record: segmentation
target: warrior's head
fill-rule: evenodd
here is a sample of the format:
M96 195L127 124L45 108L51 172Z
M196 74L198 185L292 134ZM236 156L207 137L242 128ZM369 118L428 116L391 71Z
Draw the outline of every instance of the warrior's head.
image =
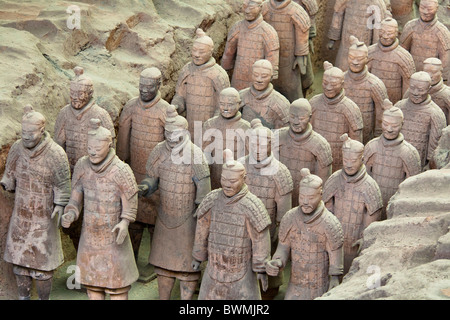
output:
M107 156L112 146L112 135L110 131L101 125L101 121L95 118L90 120L90 129L88 132L88 153L89 159L92 164L98 164L102 162Z
M311 174L309 168L304 168L300 171L302 178L299 184L299 207L301 208L302 212L308 215L312 214L317 208L322 200L322 188L323 182L321 178L315 175Z
M252 84L254 88L258 91L263 91L268 88L272 80L273 76L273 67L270 61L262 59L255 62L252 67Z
M249 139L249 151L252 158L259 162L264 160L269 157L272 153L272 142L273 134L271 130L267 127L263 126L260 119L253 119L251 122L251 129Z
M355 36L351 35L350 40L351 45L350 45L348 53L348 62L350 70L355 73L359 73L363 71L368 62L368 48L364 42L358 40Z
M208 62L211 58L213 54L214 47L214 43L212 39L208 35L207 37L206 33L200 28L196 30L196 38L194 41L191 52L191 56L194 64L199 66L204 64Z
M290 127L293 132L299 134L303 132L307 129L309 123L312 115L312 111L311 106L308 100L303 98L301 98L292 102L289 111L290 115L289 122Z
M360 141L354 140L349 137L347 133L344 133L340 138L343 142L342 149L343 165L343 169L348 176L352 176L356 174L360 170L363 165L363 158L364 146Z
M328 98L332 99L339 95L342 91L344 87L344 72L339 68L334 66L326 60L324 63L324 73L323 77L322 84L324 95Z
M425 72L426 72L430 75L431 79L431 84L432 86L437 84L442 80L443 70L443 65L441 60L437 58L433 57L432 58L428 58L424 60L424 64L423 68Z
M438 0L421 0L420 2L419 9L420 19L425 22L429 22L433 20L436 16L438 10L439 4Z
M413 74L410 79L409 95L409 99L415 104L420 104L428 98L429 94L429 90L431 86L431 77L426 71L420 71Z
M221 181L221 185L224 193L227 197L231 197L240 192L245 183L246 173L244 165L233 158L233 152L229 149L225 149L223 153L224 163L222 168Z
M243 10L245 19L250 22L255 20L260 16L262 9L262 4L263 0L244 0L243 5Z
M384 107L385 111L383 112L382 125L382 131L384 138L388 140L392 140L396 139L399 135L403 126L404 118L403 112L397 107L392 106L392 104L387 98L384 103Z
M232 87L223 89L220 93L219 98L219 106L220 112L222 117L228 119L235 117L240 108L241 99L238 91Z
M34 110L31 105L24 106L24 114L22 118L22 131L21 135L22 141L23 146L28 149L32 149L40 143L43 138L45 130L46 120L44 116L40 113Z
M159 69L155 67L150 67L152 68L147 68L142 71L140 75L139 86L140 96L141 100L145 102L149 102L153 100L157 95L161 86L162 75Z
M379 40L382 45L387 47L393 45L396 40L397 39L399 30L398 29L398 23L395 19L390 16L387 17L381 21L381 27L379 33Z
M70 92L71 106L76 109L80 109L87 105L92 98L94 89L93 87L93 83L90 77L86 76L82 67L77 66L73 70L75 74L75 78L71 81L70 86Z
M164 129L164 136L168 146L172 149L184 141L189 133L188 130L188 123L186 119L178 114L176 109L174 105L170 105L167 109L167 114L166 121Z

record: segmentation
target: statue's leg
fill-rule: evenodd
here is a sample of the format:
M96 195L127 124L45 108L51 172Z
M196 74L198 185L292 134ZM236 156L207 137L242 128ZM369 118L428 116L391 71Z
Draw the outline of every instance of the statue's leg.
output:
M50 295L52 287L52 282L53 278L49 278L51 279L41 280L37 280L35 281L38 294L39 300L49 300Z
M32 280L31 276L19 275L15 275L18 289L18 299L21 300L29 300L31 299L30 294L32 284Z
M157 276L158 284L158 288L160 300L170 300L171 293L175 282L176 278L159 275Z
M195 292L198 281L180 281L180 286L181 300L192 300L193 296Z

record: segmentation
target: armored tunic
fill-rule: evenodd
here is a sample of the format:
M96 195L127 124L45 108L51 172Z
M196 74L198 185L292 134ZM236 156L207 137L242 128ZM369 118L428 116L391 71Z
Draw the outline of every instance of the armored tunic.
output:
M278 77L279 55L279 40L277 32L271 25L264 21L261 14L255 21L250 22L242 20L233 25L228 34L227 40L222 59L222 67L226 70L233 70L231 82L231 86L239 90L250 87L252 83L252 67L255 62L261 59L269 60L272 64L274 76L274 80Z
M317 2L317 0L293 0L293 2L297 3L303 7L309 15L311 27L310 28L310 34L309 39L316 37L316 16L319 11L319 6Z
M313 97L310 101L312 109L312 114L311 123L314 130L322 136L329 142L332 152L333 163L332 164L332 170L336 171L342 168L342 142L340 138L342 134L347 133L350 138L362 142L363 119L359 108L354 102L345 96L345 89L338 96L332 99L327 98L324 94L320 94Z
M411 144L404 140L403 134L400 133L396 139L392 140L388 140L381 136L374 139L367 143L364 150L364 162L366 166L367 172L377 183L381 192L383 200L383 211L385 212L389 199L393 196L398 189L399 184L408 178L421 172L421 165L419 153Z
M431 86L429 93L433 102L435 102L443 111L446 117L446 124L450 126L450 87L444 84L442 79L437 85Z
M270 237L269 232L270 218L261 200L249 191L245 184L239 193L230 198L226 197L221 188L209 193L203 200L196 213L198 218L194 245L192 255L198 261L208 261L202 280L198 300L250 300L261 299L256 273L265 273L265 265L270 257Z
M93 99L80 110L73 108L70 104L65 106L60 112L55 122L54 137L55 141L66 151L69 161L70 167L72 172L77 161L83 156L87 155L87 139L89 128L89 120L95 118L100 119L101 125L111 131L114 143L115 139L115 132L114 125L108 112L104 109L98 106Z
M403 98L403 96L409 87L409 80L412 74L416 72L414 61L410 53L400 46L398 39L391 46L385 47L380 42L369 47L369 55L368 70L374 75L384 82L389 100L394 104Z
M307 88L311 86L314 77L311 62L309 55L309 39L311 23L308 14L301 6L290 0L286 0L282 2L271 0L263 2L262 13L264 20L272 26L277 31L280 45L278 79L274 79L272 82L276 90L285 96L290 102L303 97L302 88ZM307 56L309 59L307 67L308 71L306 75L301 75L299 67L294 69L293 66L295 59L300 56Z
M150 153L157 144L164 140L164 128L166 116L166 110L169 104L161 98L160 92L150 103L145 103L138 97L131 99L124 107L119 119L119 127L117 143L117 154L120 159L129 163L138 184L145 178L146 168L146 162ZM159 198L157 193L149 199L145 198L139 198L138 211L136 221L149 224L154 224L156 217L156 210Z
M410 21L406 24L400 37L400 42L401 46L411 53L414 60L417 71L423 71L423 61L431 57L439 58L442 62L443 69L443 76L444 80L448 80L450 76L450 31L436 18L430 22L424 22L419 18Z
M270 129L276 129L287 126L289 122L289 113L290 103L285 97L274 89L272 84L269 84L268 88L263 91L258 91L252 86L248 88L244 89L239 92L241 99L241 104L242 118L250 122L256 118L260 119L263 125L264 126Z
M411 102L409 98L399 101L395 106L401 109L404 115L404 123L402 130L405 140L412 144L420 154L422 170L432 158L441 136L441 132L446 126L446 122L445 115L441 109L432 101L430 96L429 96L422 104L415 104Z
M387 90L383 82L377 77L369 72L367 67L367 65L361 73L355 73L348 69L345 73L344 87L348 98L355 102L360 109L363 119L363 144L365 144L372 139L372 138L381 134L381 125L383 110L383 101L388 98Z
M290 279L285 296L285 300L311 300L322 295L328 290L329 282L329 276L338 276L343 274L343 247L344 239L342 227L338 219L325 208L322 201L316 209L311 215L304 214L298 206L287 212L281 221L279 235L279 245L272 259L280 259L282 263L282 267L285 267L290 256L291 259L291 272Z
M368 46L378 42L379 36L379 28L377 25L385 18L386 6L384 0L336 0L334 8L334 12L330 28L328 34L328 39L337 41L341 40L340 46L337 55L335 65L343 71L348 70L348 50L350 46L350 35L354 36Z
M117 233L112 233L113 228L123 219L134 222L136 217L138 200L138 188L131 168L116 156L112 148L105 160L97 165L91 163L88 156L82 157L75 166L72 184L72 193L70 201L64 211L75 210L77 218L83 208L83 223L77 257L77 266L80 270L79 277L80 283L86 286L90 286L113 289L124 288L135 282L139 276L129 235L127 235L123 243L119 245L116 242Z
M371 216L383 208L383 202L381 192L375 180L367 174L365 164L362 167L354 176L348 176L343 169L335 172L330 177L325 183L323 191L323 199L328 209L340 220L344 234L344 266L345 274L348 270L352 261L356 256L358 247L353 247L353 243L362 238L363 232L366 227L365 216L367 215Z
M57 225L57 219L50 219L55 205L65 206L69 200L71 190L70 179L70 169L66 154L62 148L52 140L49 134L45 131L43 140L31 150L24 147L21 140L16 141L12 146L8 155L4 174L1 181L7 191L15 191L15 200L13 212L10 221L4 250L4 261L27 268L45 271L50 271L54 270L63 263L63 254L59 229Z
M293 181L294 186L292 194L292 207L298 206L299 183L302 177L300 172L302 168L308 168L312 174L318 175L325 182L331 173L332 160L332 154L330 144L319 134L313 130L310 123L306 130L300 134L295 134L288 126L279 130L279 153L279 159L290 171Z
M222 116L216 116L206 121L203 126L203 151L210 166L211 186L212 189L216 189L221 187L221 182L220 184L223 162L223 150L228 149L232 150L234 154L234 159L241 158L247 154L248 147L246 143L247 130L251 128L250 123L242 118L239 110L236 115L230 119L223 118Z
M196 208L206 194L201 194L198 190L198 182L204 179L209 179L209 168L201 149L186 138L180 147L180 152L170 149L166 141L159 143L152 151L147 162L147 176L159 180L158 185L160 192L160 204L154 232L152 248L149 258L149 263L155 266L155 271L159 274L166 274L166 270L185 273L197 273L191 266L192 258L191 254L195 236L196 220L193 215ZM176 160L177 155L181 155L181 161Z
M194 141L194 121L201 121L200 128L203 122L214 116L218 111L216 107L218 105L219 95L222 90L230 86L230 81L227 73L221 66L217 64L213 57L203 65L198 66L191 62L187 63L181 71L177 82L175 95L171 103L177 106L180 113L185 110L191 136L191 140Z

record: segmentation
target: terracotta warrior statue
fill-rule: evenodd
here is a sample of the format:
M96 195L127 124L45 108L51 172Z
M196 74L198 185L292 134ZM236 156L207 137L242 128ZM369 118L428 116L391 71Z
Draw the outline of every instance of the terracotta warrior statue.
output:
M393 104L401 100L403 96L409 87L409 80L412 74L416 71L414 61L410 53L399 45L398 37L398 24L396 20L391 17L388 17L381 22L381 28L379 32L379 41L369 47L369 53L368 70L374 75L381 79L387 88L388 98Z
M353 139L362 142L363 136L363 120L361 112L358 106L350 99L346 95L344 87L344 80L345 76L344 72L327 61L323 63L325 70L322 81L323 93L315 96L310 100L312 111L311 123L314 130L325 138L329 143L331 147L333 160L332 167L333 172L342 168L342 142L340 138L342 134L347 133Z
M341 223L325 206L322 200L322 179L315 175L310 174L308 168L301 169L302 177L299 187L299 196L298 200L299 206L288 211L281 221L279 233L279 242L275 253L266 266L267 273L272 276L278 275L285 266L290 258L291 266L290 278L284 300L311 300L322 295L329 290L339 285L339 278L343 273L343 248L344 238Z
M223 68L232 74L231 79L231 86L239 90L241 90L251 86L252 82L252 67L254 62L261 59L265 59L270 61L273 67L273 78L278 79L279 53L280 46L277 32L271 25L264 21L261 13L263 0L243 0L243 6L244 20L239 21L229 30L221 64Z
M433 158L437 169L448 168L450 163L450 125L448 126L442 130L442 135L440 139Z
M228 149L225 152L221 181L222 188L214 190L205 197L196 212L197 224L194 247L192 253L192 264L194 269L199 270L201 261L208 261L201 283L198 300L261 300L259 281L261 281L263 292L267 287L267 275L265 271L265 265L270 257L270 235L269 230L271 221L263 202L249 190L245 182L246 174L245 167L240 162L233 160L232 151Z
M279 159L289 170L293 180L294 186L292 194L292 207L298 206L298 189L301 178L301 168L308 168L310 172L318 176L324 181L328 179L332 172L332 154L330 144L319 134L313 130L310 120L312 116L311 105L307 99L301 98L292 103L290 107L290 116L289 127L279 129L279 151L275 153L279 155Z
M277 31L280 44L280 49L278 79L273 79L273 84L275 89L286 97L291 102L299 98L304 97L307 89L312 85L314 78L309 48L310 30L311 24L309 16L304 8L291 0L270 0L264 2L262 8L262 14L265 21L267 22Z
M341 40L335 63L337 67L344 71L348 69L347 57L348 55L348 49L351 45L349 36L353 35L368 46L378 42L379 35L380 23L385 17L387 9L384 0L336 0L334 7L334 12L328 34L329 41L328 45L328 49L333 49L336 41Z
M219 98L219 105L220 115L214 117L206 121L203 126L203 151L210 165L211 185L211 189L216 189L221 187L220 181L221 177L223 162L223 150L228 149L233 151L235 159L243 157L247 154L248 147L246 139L247 131L251 128L249 122L243 119L239 110L241 101L238 91L232 86L221 91Z
M70 169L67 156L62 148L52 140L49 133L45 129L46 119L41 113L34 111L31 106L25 106L22 121L22 128L21 139L15 142L9 151L3 176L0 183L4 190L15 193L15 200L13 212L10 220L3 257L5 261L12 264L18 288L18 300L30 300L30 292L34 278L39 300L48 300L51 292L53 272L62 264L64 259L59 229L59 221L63 211L69 200L71 190L70 179Z
M390 0L390 10L394 19L398 22L399 28L399 32L401 33L405 24L411 20L415 19L417 15L417 11L416 7L415 2L419 3L419 0Z
M238 160L244 164L247 177L246 182L250 191L260 199L262 200L269 214L271 221L270 232L272 253L275 251L278 238L278 227L281 220L285 213L292 208L292 201L293 181L288 168L278 160L277 160L272 151L274 137L272 131L262 125L260 119L254 119L251 123L252 130L249 135L249 155ZM273 298L277 293L283 281L282 273L277 278L269 277L269 286L267 292L262 294L264 299Z
M350 139L346 133L341 136L343 143L342 150L343 168L335 173L325 182L323 198L327 208L338 218L342 225L344 236L344 275L347 273L353 260L359 253L362 247L362 240L363 232L371 222L380 221L383 206L383 202L381 192L379 187L375 180L368 174L363 161L364 146L361 142Z
M191 142L189 136L187 119L177 114L176 108L172 105L168 107L165 128L165 140L157 145L151 152L146 165L146 177L139 185L141 196L150 196L155 190L160 189L160 202L149 260L152 265L157 276L159 296L161 300L169 300L176 280L180 280L181 300L191 300L200 277L200 271L192 268L192 250L194 243L196 221L194 214L196 208L211 189L209 168L201 149Z
M437 12L439 5L438 0L421 0L419 8L419 18L409 21L404 28L400 38L400 43L406 50L410 52L414 60L417 71L423 71L423 63L427 58L434 57L438 58L442 61L443 69L443 78L446 82L450 76L450 32L447 27L438 20L437 16Z
M303 9L305 9L309 16L311 25L309 33L309 45L311 54L314 54L314 47L312 43L312 40L316 37L317 33L316 22L316 15L318 14L319 10L319 6L317 0L293 0L293 2L297 3L303 7Z
M441 60L437 58L429 58L424 61L424 71L430 75L431 79L431 87L429 93L432 99L443 111L446 117L446 121L447 125L450 125L450 87L444 84L442 76L443 72L443 68Z
M401 131L404 117L402 112L398 107L393 107L390 101L386 99L382 123L382 135L374 139L367 143L364 149L364 161L367 172L377 183L380 189L383 200L383 208L381 220L386 219L386 210L388 202L398 189L399 184L408 178L421 172L421 163L419 154L415 147L405 140Z
M224 89L230 86L230 81L227 72L217 63L213 56L214 46L213 40L201 29L197 29L195 38L191 52L192 61L186 64L180 72L175 90L175 95L170 103L176 106L179 114L185 114L187 120L189 125L189 132L192 140L201 147L201 137L194 137L194 126L196 121L199 121L199 129L201 129L203 122L218 114L217 108L219 93Z
M363 143L366 143L376 136L381 135L381 120L383 111L383 101L388 98L387 90L385 85L379 78L368 71L367 62L368 64L368 48L364 43L359 41L356 37L350 35L350 41L351 45L348 51L348 59L349 69L345 72L344 87L347 96L358 105L362 114L364 126L363 131Z
M431 85L431 78L428 73L421 71L413 74L410 80L409 97L398 102L395 106L402 110L404 117L404 124L402 130L405 140L412 144L418 150L421 160L422 170L433 168L433 156L439 140L441 136L442 129L446 127L446 121L444 112L433 102L429 93Z
M70 82L70 104L66 105L59 113L56 119L54 129L54 140L66 151L72 174L75 165L79 159L87 154L87 144L90 119L95 118L100 120L103 127L107 128L111 133L113 141L113 147L115 147L115 131L113 122L110 116L106 110L96 104L93 96L94 90L92 79L84 74L84 69L80 67L74 67L75 78ZM64 233L69 235L76 250L77 250L80 237L82 222L82 212L79 219L72 224L69 229L63 229Z
M164 128L167 110L169 103L162 99L160 91L162 75L159 69L153 67L145 69L141 72L139 82L139 96L131 99L124 107L120 115L117 145L117 154L119 158L129 164L135 176L138 185L145 176L146 161L150 153L157 144L164 140ZM135 257L137 259L144 228L148 227L151 236L152 236L156 218L159 199L158 193L156 193L149 198L139 198L138 203L138 210L136 221L129 226L130 235Z
M78 281L86 287L89 300L103 300L108 293L112 300L127 300L131 285L137 280L139 276L128 231L129 224L135 221L138 203L138 189L134 175L130 167L116 156L115 150L112 146L112 136L110 130L101 126L101 119L91 119L87 145L88 155L80 158L75 167L72 182L72 192L69 203L65 208L62 218L62 225L65 229L78 218L83 207L84 216L79 248L77 255Z
M271 129L276 129L287 126L289 121L289 100L280 93L275 90L271 82L273 78L273 70L271 62L263 59L257 61L253 64L251 76L252 78L252 83L250 87L240 91L242 114L242 118L250 122L256 118L260 119L263 125Z

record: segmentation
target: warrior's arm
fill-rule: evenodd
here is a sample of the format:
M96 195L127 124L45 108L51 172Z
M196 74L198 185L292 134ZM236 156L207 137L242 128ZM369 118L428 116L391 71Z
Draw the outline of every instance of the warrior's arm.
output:
M123 110L120 116L119 121L119 125L117 141L117 146L116 151L117 155L122 161L126 162L129 160L130 152L130 140L132 121L132 112L129 112L127 105L126 105Z
M263 230L259 232L249 224L247 220L247 229L252 240L252 250L253 254L252 263L252 268L254 272L261 273L266 273L266 264L268 260L269 262L270 257L271 243L270 236L269 227L264 228Z
M211 219L211 209L210 209L198 218L197 223L194 243L192 255L195 260L200 261L206 261L208 258L208 241L209 231Z

